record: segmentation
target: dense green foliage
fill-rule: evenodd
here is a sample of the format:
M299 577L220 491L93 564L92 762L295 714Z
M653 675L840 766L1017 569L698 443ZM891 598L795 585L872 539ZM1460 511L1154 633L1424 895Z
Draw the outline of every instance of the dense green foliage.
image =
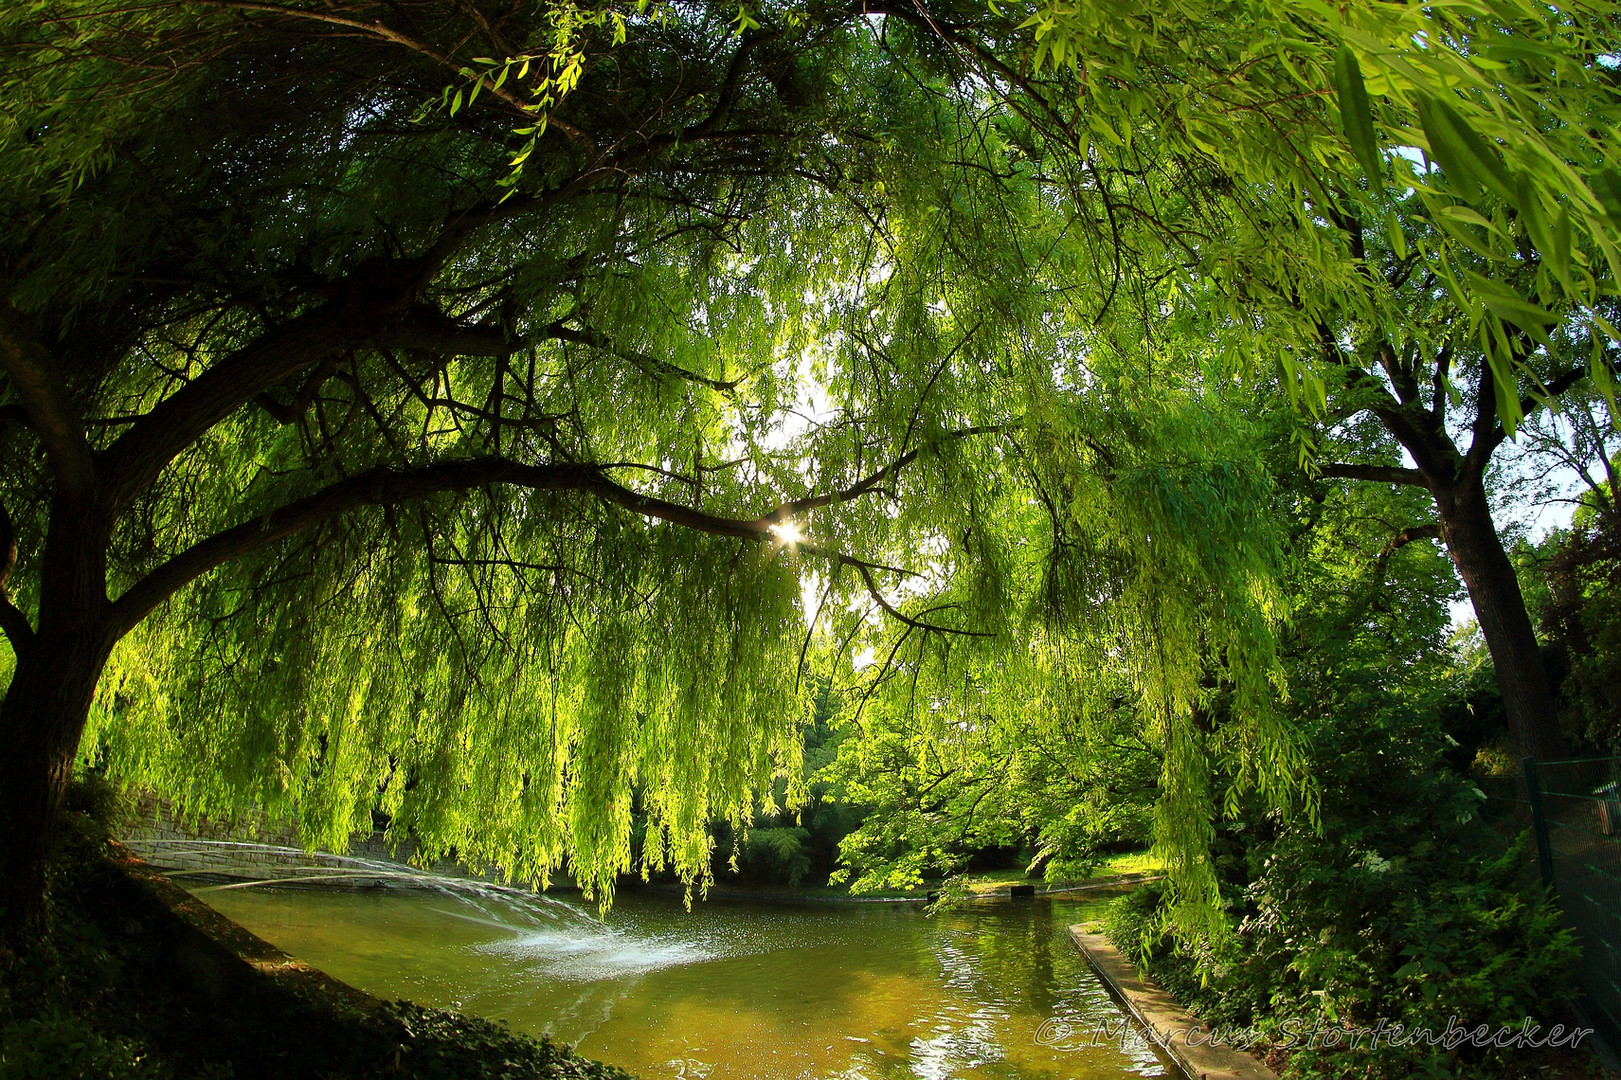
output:
M1356 222L1387 236L1399 258L1434 276L1432 287L1467 320L1468 333L1491 360L1503 422L1512 433L1522 411L1512 372L1568 311L1590 330L1594 356L1615 333L1601 308L1621 274L1615 229L1621 222L1621 157L1606 133L1617 127L1614 9L1606 4L1462 3L1443 6L1191 1L1131 14L1110 3L1040 3L1030 20L1039 42L1034 62L1073 70L1080 108L1071 122L1105 165L1131 159L1139 142L1190 150L1237 188L1242 223L1227 233L1199 236L1200 268L1187 286L1196 306L1261 365L1277 364L1321 395L1318 330L1346 312L1402 342L1412 338L1401 300L1379 275L1360 271L1364 243ZM1595 363L1595 376L1610 386L1610 365Z
M1214 897L1199 851L1208 834L1207 756L1230 755L1282 806L1302 785L1271 697L1277 545L1255 512L1267 481L1244 460L1243 433L1204 407L1200 380L1220 378L1214 358L1166 383L1138 333L1164 297L1099 270L1099 197L1071 144L979 93L924 24L834 12L741 37L719 9L679 10L591 40L594 69L560 102L515 185L507 187L511 103L498 96L422 115L446 76L435 50L470 49L466 12L424 3L415 51L379 34L329 34L327 19L292 5L190 22L156 2L121 15L91 5L69 26L49 4L10 12L4 32L16 65L5 193L13 338L59 367L68 428L86 431L112 601L60 619L116 638L80 752L126 783L152 786L216 816L245 803L297 818L308 842L336 846L376 808L421 845L541 883L561 864L604 897L624 871L709 873L711 820L741 824L777 774L796 775L806 664L874 650L861 696L890 716L929 701L972 712L991 683L957 694L964 663L1013 687L1062 668L1081 694L1099 669L1167 755L1156 831L1190 900ZM4 495L17 526L19 619L50 623L48 557L69 529L27 425L9 426ZM1174 169L1140 193L1189 219L1212 213L1222 187ZM1207 668L1255 706L1209 739L1192 722ZM117 58L138 44L169 57L178 75L156 87ZM501 40L546 36L546 18L506 15ZM629 838L638 807L648 821L638 863ZM1171 219L1142 223L1145 245Z
M1279 523L1288 621L1276 640L1283 686L1274 707L1298 735L1302 766L1313 781L1318 818L1280 812L1246 785L1231 759L1213 758L1209 850L1220 918L1192 927L1166 885L1145 886L1118 906L1110 922L1114 939L1205 1020L1254 1030L1272 1044L1312 1028L1393 1023L1444 1030L1453 1015L1474 1023L1566 1022L1567 972L1577 950L1550 900L1531 884L1525 838L1512 844L1482 819L1483 795L1467 770L1508 757L1506 728L1489 670L1455 650L1448 611L1460 588L1441 549L1409 531L1426 517L1430 496L1416 488L1316 478L1294 467L1287 415L1265 408L1233 413L1271 471L1268 517ZM1082 717L1050 719L1033 687L1071 689L1045 675L1028 683L1001 724L938 730L865 720L864 738L844 743L852 793L875 809L843 848L848 862L874 887L958 870L985 844L1025 843L1028 854L1049 852L1048 875L1065 876L1108 843L1135 840L1158 799L1164 746L1141 741L1139 725L1117 714L1136 705L1124 694ZM1460 1061L1442 1052L1384 1044L1375 1051L1322 1046L1290 1057L1291 1075L1495 1075L1525 1064L1509 1055ZM1355 415L1323 437L1323 447L1373 460L1395 457L1392 436L1369 417ZM1616 656L1598 637L1586 639L1592 684L1566 677L1562 698L1572 710L1613 699L1616 681L1599 674ZM1609 626L1614 596L1602 585L1609 565L1595 560L1585 574L1581 627ZM1209 677L1202 706L1217 733L1235 702L1219 677ZM1591 552L1580 540L1556 532L1545 545L1556 551ZM1577 538L1594 535L1592 517L1579 515ZM1056 776L1032 764L1047 760L1063 766ZM1535 470L1535 447L1519 465Z
M1527 842L1509 843L1481 818L1483 795L1468 776L1448 764L1461 687L1444 648L1445 599L1453 587L1433 549L1415 544L1364 562L1357 544L1377 535L1402 495L1356 488L1316 505L1295 646L1291 651L1291 708L1299 716L1312 772L1320 781L1322 830L1316 831L1252 805L1242 805L1223 822L1214 849L1232 934L1190 942L1167 935L1161 890L1146 886L1114 907L1110 935L1209 1021L1258 1029L1271 1042L1319 1025L1373 1026L1379 1021L1443 1031L1454 1015L1472 1024L1519 1026L1528 1015L1546 1027L1565 1019L1566 973L1578 950L1551 900L1530 880ZM1514 1055L1475 1055L1462 1064L1441 1048L1371 1045L1305 1048L1290 1056L1290 1074L1382 1077L1495 1075Z

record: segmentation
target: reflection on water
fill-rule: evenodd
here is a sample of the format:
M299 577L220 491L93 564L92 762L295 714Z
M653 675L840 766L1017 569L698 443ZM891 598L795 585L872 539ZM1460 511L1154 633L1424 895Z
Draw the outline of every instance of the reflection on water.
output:
M581 902L483 887L351 891L264 889L199 890L209 903L287 951L370 993L505 1019L517 1030L548 1034L642 1076L743 1080L944 1080L948 1078L1064 1078L1068 1080L1171 1076L1141 1038L1062 1050L1037 1041L1042 1022L1056 1018L1084 1031L1121 1015L1066 934L1068 925L1096 915L1096 908L1060 901L979 905L927 919L915 904L762 905L709 901L686 913L676 896L623 892L605 922Z

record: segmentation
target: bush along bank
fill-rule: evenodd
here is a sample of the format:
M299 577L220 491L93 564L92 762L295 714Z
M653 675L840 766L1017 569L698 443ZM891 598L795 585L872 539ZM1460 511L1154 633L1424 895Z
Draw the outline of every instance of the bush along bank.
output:
M1211 1024L1252 1033L1286 1077L1324 1076L1398 1080L1414 1077L1586 1076L1595 1066L1590 1051L1516 1045L1481 1047L1456 1034L1461 1028L1524 1031L1528 1018L1544 1040L1556 1024L1571 1025L1569 972L1578 950L1553 901L1527 873L1526 839L1510 844L1480 823L1480 798L1471 780L1436 764L1446 745L1422 715L1387 703L1380 709L1348 707L1310 733L1322 792L1320 830L1306 820L1246 810L1232 816L1215 847L1230 931L1222 940L1175 942L1165 928L1166 891L1162 884L1145 885L1114 903L1104 926L1111 940L1158 982ZM1396 1024L1404 1034L1426 1029L1440 1039L1413 1043L1394 1036ZM1381 1030L1352 1041L1346 1032Z
M298 964L121 853L91 816L74 812L54 864L47 934L24 950L0 952L0 1080L71 1077L142 1080L312 1077L464 1080L630 1080L625 1071L580 1057L566 1046L513 1033L500 1024L400 1002L385 1003Z

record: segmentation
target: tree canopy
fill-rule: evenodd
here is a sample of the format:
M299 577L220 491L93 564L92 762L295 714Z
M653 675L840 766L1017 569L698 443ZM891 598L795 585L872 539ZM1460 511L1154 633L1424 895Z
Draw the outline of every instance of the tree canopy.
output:
M1352 219L1388 223L1390 244L1465 313L1498 388L1521 376L1556 321L1580 328L1602 387L1617 271L1614 14L1610 9L1184 4L1144 12L1112 5L636 6L41 0L0 15L6 111L0 134L0 355L4 416L5 630L15 655L2 721L19 748L2 779L19 795L0 824L8 861L34 866L22 838L52 811L75 752L210 812L249 802L297 814L310 842L338 842L375 807L424 844L537 882L561 864L604 896L632 862L632 809L649 814L648 865L704 880L711 818L739 819L797 752L807 665L873 650L858 706L967 732L1020 709L1070 716L1123 693L1164 758L1156 829L1183 897L1215 903L1208 859L1212 760L1224 759L1275 805L1312 805L1293 734L1275 707L1283 550L1237 395L1260 386L1321 410L1343 316L1415 334L1400 293L1369 268ZM1519 393L1494 414L1512 432ZM1213 724L1212 694L1239 703Z

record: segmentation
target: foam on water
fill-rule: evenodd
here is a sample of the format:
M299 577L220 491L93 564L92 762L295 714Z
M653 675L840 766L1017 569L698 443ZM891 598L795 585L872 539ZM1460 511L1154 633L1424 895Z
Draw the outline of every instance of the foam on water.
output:
M646 973L666 968L715 959L714 953L690 942L660 939L615 931L604 927L599 934L583 936L574 931L546 931L519 933L505 940L475 946L478 951L523 962L536 973L571 982L588 982Z

